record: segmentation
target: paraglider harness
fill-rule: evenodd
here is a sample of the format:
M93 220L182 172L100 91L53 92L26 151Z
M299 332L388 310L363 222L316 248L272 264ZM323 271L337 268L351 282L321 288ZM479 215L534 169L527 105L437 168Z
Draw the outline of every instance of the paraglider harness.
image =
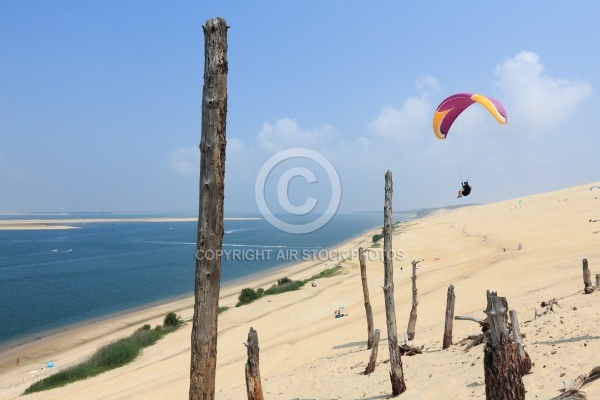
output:
M469 195L471 191L471 187L468 182L469 181L464 181L466 182L462 183L463 190L462 191L462 196L467 196Z

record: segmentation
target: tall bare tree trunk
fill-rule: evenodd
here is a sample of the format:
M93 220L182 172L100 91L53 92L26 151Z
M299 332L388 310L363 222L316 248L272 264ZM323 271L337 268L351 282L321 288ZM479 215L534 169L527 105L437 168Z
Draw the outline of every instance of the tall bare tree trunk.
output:
M359 259L363 291L364 299L364 304L366 313L368 333L367 349L371 349L373 345L374 337L374 326L372 308L370 303L368 286L367 282L366 267L365 257L363 248L361 247L359 250Z
M448 287L447 298L447 302L445 318L445 327L443 341L443 349L449 348L452 344L452 336L454 315L455 301L455 296L453 284Z
M223 215L227 102L227 25L223 18L208 19L203 27L205 36L205 59L204 84L202 102L202 116L199 210L195 276L195 299L191 341L191 358L189 400L214 400L217 347L217 321L220 285L221 254L223 233Z
M259 367L259 348L257 332L251 327L248 336L248 340L245 344L247 347L247 352L248 356L245 368L245 372L247 392L247 396L248 400L264 400Z
M525 400L525 388L522 379L522 371L518 345L512 343L508 337L507 322L507 315L508 307L506 298L497 296L495 292L487 291L487 307L485 311L489 322L490 337L486 344L484 351L484 368L486 400Z
M412 306L409 319L408 326L407 330L408 340L413 340L415 336L416 325L417 319L417 307L418 303L417 299L417 295L416 278L417 280L416 272L416 268L418 261L413 260L412 263Z
M383 289L385 302L389 352L390 354L390 377L392 388L392 396L397 396L406 390L397 334L394 294L393 269L392 230L392 196L393 190L392 177L392 173L388 170L385 176L384 228L384 285Z

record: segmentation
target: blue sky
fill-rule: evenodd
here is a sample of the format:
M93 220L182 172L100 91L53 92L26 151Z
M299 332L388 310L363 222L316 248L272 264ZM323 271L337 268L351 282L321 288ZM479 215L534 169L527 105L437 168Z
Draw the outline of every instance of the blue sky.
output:
M0 212L57 211L196 211L198 202L198 181L204 53L203 23L217 15L227 20L229 52L226 187L226 213L257 212L254 189L259 168L277 151L298 147L311 149L325 156L338 172L342 187L341 211L378 210L382 208L384 173L389 168L394 174L394 206L396 210L457 204L456 194L461 176L455 161L434 136L430 124L434 109L449 94L475 91L502 101L508 113L507 126L485 126L490 132L468 177L474 188L468 202L488 203L599 180L596 154L600 143L596 119L600 113L597 39L600 35L600 3L593 1L424 2L270 1L252 2L144 1L2 1L0 9ZM302 203L304 197L327 197L327 184L309 184L298 177L290 186L291 200Z

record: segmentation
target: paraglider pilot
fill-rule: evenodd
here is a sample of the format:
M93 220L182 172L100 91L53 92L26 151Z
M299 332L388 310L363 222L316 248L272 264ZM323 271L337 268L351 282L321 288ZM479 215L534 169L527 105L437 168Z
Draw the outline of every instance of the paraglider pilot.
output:
M462 189L458 191L458 195L457 198L458 198L469 195L471 191L471 188L468 182L469 181L466 181L462 183Z

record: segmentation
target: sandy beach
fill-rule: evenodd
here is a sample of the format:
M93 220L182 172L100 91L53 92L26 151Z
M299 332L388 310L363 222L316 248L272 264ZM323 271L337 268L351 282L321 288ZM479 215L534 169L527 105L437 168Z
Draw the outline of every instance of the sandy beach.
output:
M407 389L399 399L484 399L483 345L464 352L463 338L481 332L477 324L469 321L454 321L453 346L442 351L447 287L454 284L456 296L456 314L485 318L486 289L507 297L509 308L517 311L526 348L534 364L531 374L523 377L528 399L549 399L559 394L565 380L571 380L599 365L600 333L598 326L600 293L583 294L582 259L587 257L594 282L600 267L600 200L597 193L588 189L594 183L492 204L439 212L422 219L403 224L395 233L392 248L405 256L394 261L396 316L400 336L406 328L411 305L410 260L422 260L418 272L418 318L413 345L424 346L423 354L402 358ZM246 361L245 339L251 326L257 330L260 344L260 368L265 399L384 399L390 395L388 349L383 292L383 268L381 248L370 249L367 257L368 281L376 328L382 330L376 371L368 376L362 375L371 351L366 350L367 331L358 259L354 256L359 247L369 248L374 230L347 242L332 253L352 256L343 262L341 275L319 280L317 287L305 286L301 290L263 298L247 306L234 307L242 287L269 287L279 278L304 279L336 264L339 260L306 261L269 274L222 287L220 305L233 307L219 316L217 399L245 399L244 365ZM17 399L29 385L49 373L49 369L39 370L50 360L59 369L72 365L93 353L102 344L129 334L144 324L160 324L167 312L174 311L187 320L193 315L193 298L182 298L177 301L97 321L0 351L0 399ZM26 396L30 399L181 399L188 398L191 324L186 326L147 349L132 364L65 387ZM559 302L554 311L534 318L534 310L543 311L540 303L554 298ZM600 380L583 386L590 399L600 399ZM335 320L333 311L342 305L349 316Z

